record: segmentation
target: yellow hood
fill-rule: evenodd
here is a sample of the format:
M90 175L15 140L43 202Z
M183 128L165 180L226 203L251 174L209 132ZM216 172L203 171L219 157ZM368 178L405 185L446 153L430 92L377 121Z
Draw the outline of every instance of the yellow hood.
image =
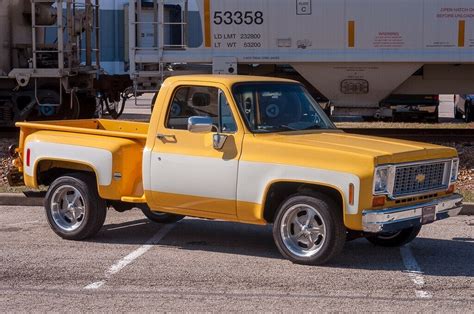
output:
M335 131L328 132L289 132L269 134L264 135L266 140L281 144L285 146L294 146L295 153L305 147L313 149L336 152L340 154L356 155L374 160L374 164L399 163L433 159L452 158L457 156L457 151L452 148L425 143L370 136L358 135Z

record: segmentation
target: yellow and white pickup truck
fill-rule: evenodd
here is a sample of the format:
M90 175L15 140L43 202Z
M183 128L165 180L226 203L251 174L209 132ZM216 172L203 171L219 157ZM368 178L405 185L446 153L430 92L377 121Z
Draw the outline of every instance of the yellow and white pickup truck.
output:
M276 245L283 256L296 263L319 264L326 262L341 251L347 239L361 236L378 245L387 246L403 245L417 237L422 225L459 214L463 198L454 192L459 160L455 149L422 143L348 134L336 128L301 84L290 80L261 77L196 75L174 77L166 80L159 91L150 123L102 120L92 120L16 123L21 129L19 146L11 149L15 166L9 176L12 185L23 184L36 189L39 185L50 186L44 200L47 218L54 232L66 239L79 240L96 235L102 226L109 206L121 211L139 206L151 221L171 223L188 216L256 224L273 224L273 234Z

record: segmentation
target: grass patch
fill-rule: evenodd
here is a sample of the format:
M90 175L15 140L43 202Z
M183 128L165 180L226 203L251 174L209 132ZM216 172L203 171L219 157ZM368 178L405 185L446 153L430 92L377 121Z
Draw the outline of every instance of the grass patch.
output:
M33 189L23 186L15 187L11 187L8 185L6 185L0 184L0 193L22 193L26 191L38 191Z
M457 192L461 193L464 197L464 202L469 203L474 203L474 191L470 190L461 190Z

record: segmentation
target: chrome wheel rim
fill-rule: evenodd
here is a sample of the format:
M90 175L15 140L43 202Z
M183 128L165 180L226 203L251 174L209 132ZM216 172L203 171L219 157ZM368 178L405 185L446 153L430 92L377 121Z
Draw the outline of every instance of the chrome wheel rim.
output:
M299 257L308 257L312 256L321 250L326 240L326 226L319 212L313 207L306 204L297 204L299 205L294 205L287 210L282 219L280 231L283 242L287 249L293 254Z
M86 206L83 195L81 194L79 190L72 186L68 185L64 185L56 189L51 198L50 209L53 220L58 227L64 231L70 232L78 229L84 221L85 216Z

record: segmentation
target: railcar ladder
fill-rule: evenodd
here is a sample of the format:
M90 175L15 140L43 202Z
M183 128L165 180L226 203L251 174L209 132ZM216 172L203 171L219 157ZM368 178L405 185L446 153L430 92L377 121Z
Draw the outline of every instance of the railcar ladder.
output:
M146 21L144 17L145 9L141 0L130 0L129 5L129 56L130 62L129 69L130 75L134 83L135 103L138 95L144 93L154 93L158 90L165 78L171 74L167 69L163 59L163 55L166 50L184 50L188 48L187 41L188 15L188 0L169 1L161 0L153 0L153 21ZM181 8L181 13L180 20L176 22L166 18L165 13L167 5L178 4ZM180 27L181 39L178 44L168 42L165 38L166 29L171 30L171 28L176 26ZM158 64L151 64L141 61L140 54L156 54L159 60ZM152 46L146 46L144 38L144 29L151 24L152 30L153 42Z
M38 98L38 77L58 78L59 82L59 99L61 103L63 92L63 87L67 88L67 76L72 75L80 67L84 67L81 63L82 56L85 51L85 67L95 69L99 75L100 65L99 34L99 0L95 0L94 4L89 0L84 0L81 2L77 0L31 0L32 43L32 52L31 67L33 72L35 100L39 106L54 106L59 107L62 103L54 104L42 104ZM56 19L56 23L49 25L42 25L37 23L36 12L39 5L44 5L55 6ZM56 29L57 38L55 47L52 49L47 49L45 44L42 48L38 43L37 30ZM38 54L43 53L56 53L57 68L46 68L38 66ZM80 10L84 11L85 25L85 48L81 47L83 34L77 35L75 15ZM71 95L71 107L72 105L74 90L67 90ZM92 53L95 52L95 63L92 67ZM95 47L92 46L92 33L95 37ZM63 9L66 9L66 22L64 22ZM67 59L67 66L65 66L65 59Z

